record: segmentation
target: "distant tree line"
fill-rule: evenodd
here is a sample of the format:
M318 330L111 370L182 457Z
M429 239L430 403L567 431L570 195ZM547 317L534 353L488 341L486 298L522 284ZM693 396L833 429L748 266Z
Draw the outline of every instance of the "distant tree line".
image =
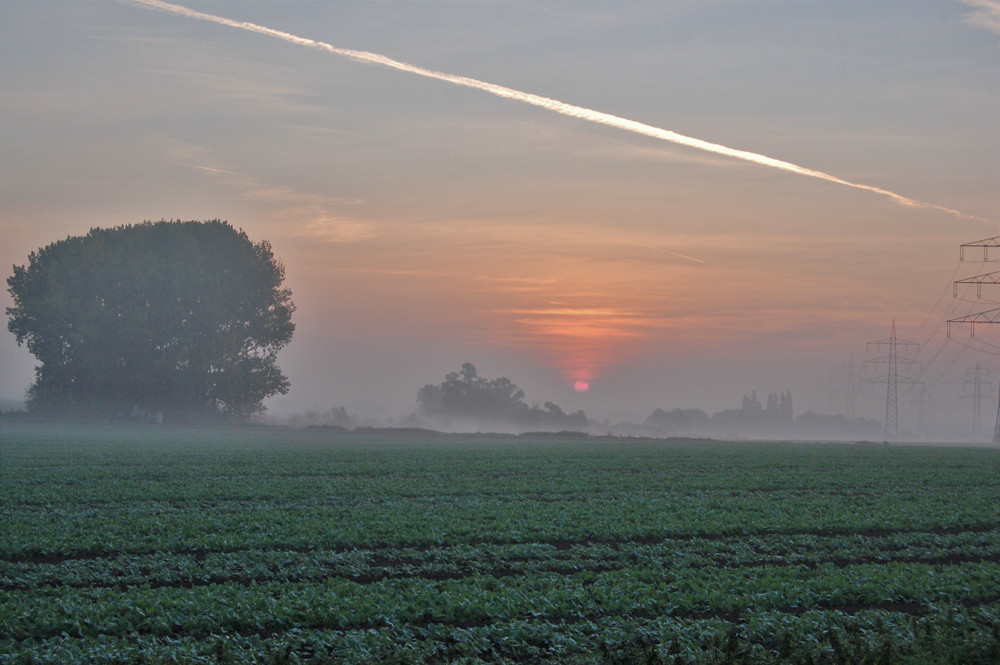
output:
M878 438L881 434L881 425L876 421L860 419L852 421L841 415L824 415L808 411L795 418L793 411L791 391L769 393L763 405L754 390L750 395L744 395L741 408L724 410L711 415L700 409L685 409L675 408L669 411L658 408L646 419L641 428L646 433L669 436L707 435L712 436L749 436L795 438Z
M674 432L684 432L705 431L711 428L728 428L735 432L757 432L763 430L773 430L782 428L793 422L792 396L790 391L779 393L772 392L767 395L765 407L759 400L756 391L752 391L750 395L744 395L741 409L730 409L718 412L711 416L699 409L675 409L669 412L657 408L646 420L645 425L651 428Z
M583 429L589 424L584 410L568 413L552 402L546 402L542 405L529 406L524 400L525 392L506 377L490 379L480 376L473 363L464 363L459 371L448 373L442 383L437 385L429 384L418 390L417 397L420 413L424 416L446 421L470 422L483 426L510 426L522 428L553 429Z
M626 423L610 424L589 421L583 410L568 413L552 402L531 406L526 403L524 391L506 377L491 379L480 376L473 363L464 363L458 371L448 373L440 384L427 384L417 392L419 421L447 429L506 429L550 431L578 430L625 435L660 436L706 436L711 437L833 439L877 439L881 434L881 423L865 419L850 420L841 415L824 415L808 411L795 417L791 391L769 392L762 403L756 391L743 396L741 408L723 410L710 415L699 408L656 409L642 424Z
M762 404L755 391L743 396L742 408L722 410L711 415L696 408L657 409L642 423L626 422L590 421L582 409L568 414L552 401L530 406L525 402L525 392L506 377L491 379L480 376L474 364L464 363L459 371L448 373L442 383L426 385L418 391L418 412L394 421L376 424L372 421L363 422L339 405L322 412L312 410L280 419L281 424L296 427L391 431L478 431L533 433L580 433L659 437L760 438L818 440L879 440L882 434L881 423L866 419L849 419L842 415L826 415L808 411L797 416L793 413L791 391L769 393Z
M793 412L791 392L787 391L779 394L774 392L769 393L767 397L766 406L762 405L757 396L756 391L752 391L750 395L744 395L741 409L726 410L715 414L712 419L716 424L726 427L731 427L738 431L749 431L774 430L784 428L793 421Z

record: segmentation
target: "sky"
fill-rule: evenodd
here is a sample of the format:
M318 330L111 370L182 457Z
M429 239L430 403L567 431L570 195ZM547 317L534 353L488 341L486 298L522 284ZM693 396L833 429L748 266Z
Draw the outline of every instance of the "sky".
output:
M487 377L507 376L525 390L528 403L549 401L609 421L644 419L654 408L738 409L743 394L792 391L795 410L883 418L885 410L885 348L867 343L888 337L893 323L916 363L899 369L917 383L901 386L900 425L958 438L970 430L970 369L980 362L992 393L1000 380L1000 326L946 325L947 320L1000 306L1000 286L952 288L955 280L993 270L974 250L959 261L959 245L1000 234L1000 2L771 2L448 2L190 1L173 11L134 1L0 1L0 266L23 265L32 250L90 229L160 219L224 219L274 248L297 306L295 338L278 357L293 389L267 402L273 415L341 407L372 422L390 422L416 410L416 390L471 361ZM0 399L18 399L31 382L34 360L5 328L0 334ZM983 416L992 432L995 400Z

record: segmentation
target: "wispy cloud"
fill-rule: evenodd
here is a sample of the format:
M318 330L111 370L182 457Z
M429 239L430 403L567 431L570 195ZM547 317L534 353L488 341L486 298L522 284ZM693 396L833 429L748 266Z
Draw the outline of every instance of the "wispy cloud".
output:
M259 179L230 169L212 159L208 152L197 146L186 144L172 144L167 149L169 163L209 173L220 183L242 198L275 207L280 217L288 222L290 236L334 243L355 242L376 236L374 224L337 212L347 207L362 205L363 200L341 198L301 191L297 188L267 184Z
M447 272L422 269L397 269L375 268L348 266L333 266L330 271L341 273L362 274L371 275L387 276L410 277L423 277L447 279L451 279L455 276Z
M304 221L292 235L300 237L335 243L356 242L372 238L376 235L372 224L343 216L332 216L325 213L321 206L298 207L298 215Z
M199 100L217 101L227 104L240 104L241 109L284 116L288 114L302 118L329 113L327 107L309 103L310 93L301 86L299 72L280 65L246 61L221 52L212 45L178 37L167 38L144 35L118 35L140 53L157 53L169 51L173 56L168 60L156 59L144 64L148 73L170 78L201 89Z
M516 294L534 294L552 288L559 283L556 279L548 277L503 276L481 275L473 278L473 281L483 286L485 291L493 293Z
M1000 35L1000 0L959 0L964 4L974 9L964 19L967 24L977 27L985 29Z
M494 343L531 350L539 350L571 379L590 381L626 357L641 353L670 339L675 343L682 330L699 328L708 317L694 313L669 313L641 307L629 308L598 305L570 305L555 300L537 307L500 309L494 311L508 327Z
M532 105L569 117L576 118L687 147L736 159L881 195L901 205L918 208L929 208L960 217L975 218L957 210L907 197L883 188L846 180L830 174L750 151L732 148L618 116L468 77L450 74L395 60L380 54L336 47L329 44L251 23L239 21L197 11L181 6L157 0L130 0L136 4L277 38L294 44L322 50L359 62L377 65L486 92L499 97Z

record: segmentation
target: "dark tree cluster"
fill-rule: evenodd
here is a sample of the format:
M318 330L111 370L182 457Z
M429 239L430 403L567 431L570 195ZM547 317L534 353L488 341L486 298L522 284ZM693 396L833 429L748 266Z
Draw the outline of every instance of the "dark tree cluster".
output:
M793 412L791 392L769 393L767 397L766 406L761 404L755 390L749 395L744 395L742 401L742 408L722 411L712 415L712 421L716 426L740 432L760 433L775 432L788 427L793 421Z
M706 412L700 409L687 409L675 408L668 412L658 407L645 421L644 426L651 431L674 435L688 435L707 431L710 424L710 417Z
M31 253L26 266L15 266L7 283L15 305L7 310L8 328L40 362L28 394L28 406L33 412L109 416L126 412L158 412L185 417L242 419L261 411L264 398L287 391L290 384L277 365L276 354L293 335L291 291L283 286L284 270L266 241L256 243L224 221L205 222L149 222L106 229L94 228L85 236L69 237Z
M458 372L452 372L446 375L444 382L438 385L429 384L420 389L417 396L420 410L424 415L447 419L462 419L475 421L481 424L505 424L542 429L568 429L585 427L588 422L586 415L582 410L567 414L556 404L547 401L543 406L530 406L524 402L525 392L505 376L491 380L480 376L472 363L465 363Z
M834 438L867 438L879 436L881 431L879 423L865 419L850 420L841 415L827 416L808 411L795 418L793 411L791 391L769 393L763 405L754 390L750 395L744 395L741 408L723 410L710 415L701 409L683 409L675 408L669 411L657 407L642 425L643 432L660 436L731 436L796 438L811 439Z
M792 396L790 391L779 393L772 392L767 395L766 406L761 403L755 390L749 395L743 395L742 408L723 410L710 416L700 409L674 409L668 412L657 408L645 421L644 426L657 431L672 434L685 434L715 432L774 433L788 428L793 422Z

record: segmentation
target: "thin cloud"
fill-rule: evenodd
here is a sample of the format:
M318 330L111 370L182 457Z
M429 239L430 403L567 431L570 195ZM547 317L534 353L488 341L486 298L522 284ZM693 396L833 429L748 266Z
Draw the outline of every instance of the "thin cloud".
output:
M634 312L623 310L617 308L601 307L553 307L551 308L517 309L507 310L503 313L523 315L543 316L597 317L628 317L637 316Z
M451 279L455 276L446 272L432 270L416 269L392 269L340 266L334 266L329 269L333 272L356 274L411 277L426 277L447 279Z
M503 276L481 275L473 278L474 282L485 285L482 289L486 292L505 294L533 294L544 290L553 288L559 282L552 278L527 277L519 276Z
M296 237L307 238L333 243L351 243L369 239L376 236L372 224L341 216L332 216L325 213L322 209L312 208L299 208L298 217L303 220L296 231L292 235Z
M223 167L212 160L204 149L193 145L173 145L168 148L169 163L209 173L242 198L277 207L283 219L291 221L290 236L332 243L352 243L372 238L376 235L373 224L336 213L337 209L347 206L356 206L365 203L360 199L346 199L304 192L294 188L266 184L256 178Z
M153 53L169 49L175 56L167 62L159 60L148 66L149 71L204 89L201 98L230 104L238 103L243 110L254 110L261 113L292 114L305 118L328 112L328 108L302 101L309 95L298 83L299 72L282 66L254 63L217 53L206 54L200 43L196 46L190 39L123 36L136 49L146 53Z
M220 173L232 175L241 175L238 173L233 171L201 165L182 162L171 162L178 165L214 173Z
M959 0L964 4L974 10L963 19L965 23L972 26L988 30L996 34L1000 35L1000 0Z

